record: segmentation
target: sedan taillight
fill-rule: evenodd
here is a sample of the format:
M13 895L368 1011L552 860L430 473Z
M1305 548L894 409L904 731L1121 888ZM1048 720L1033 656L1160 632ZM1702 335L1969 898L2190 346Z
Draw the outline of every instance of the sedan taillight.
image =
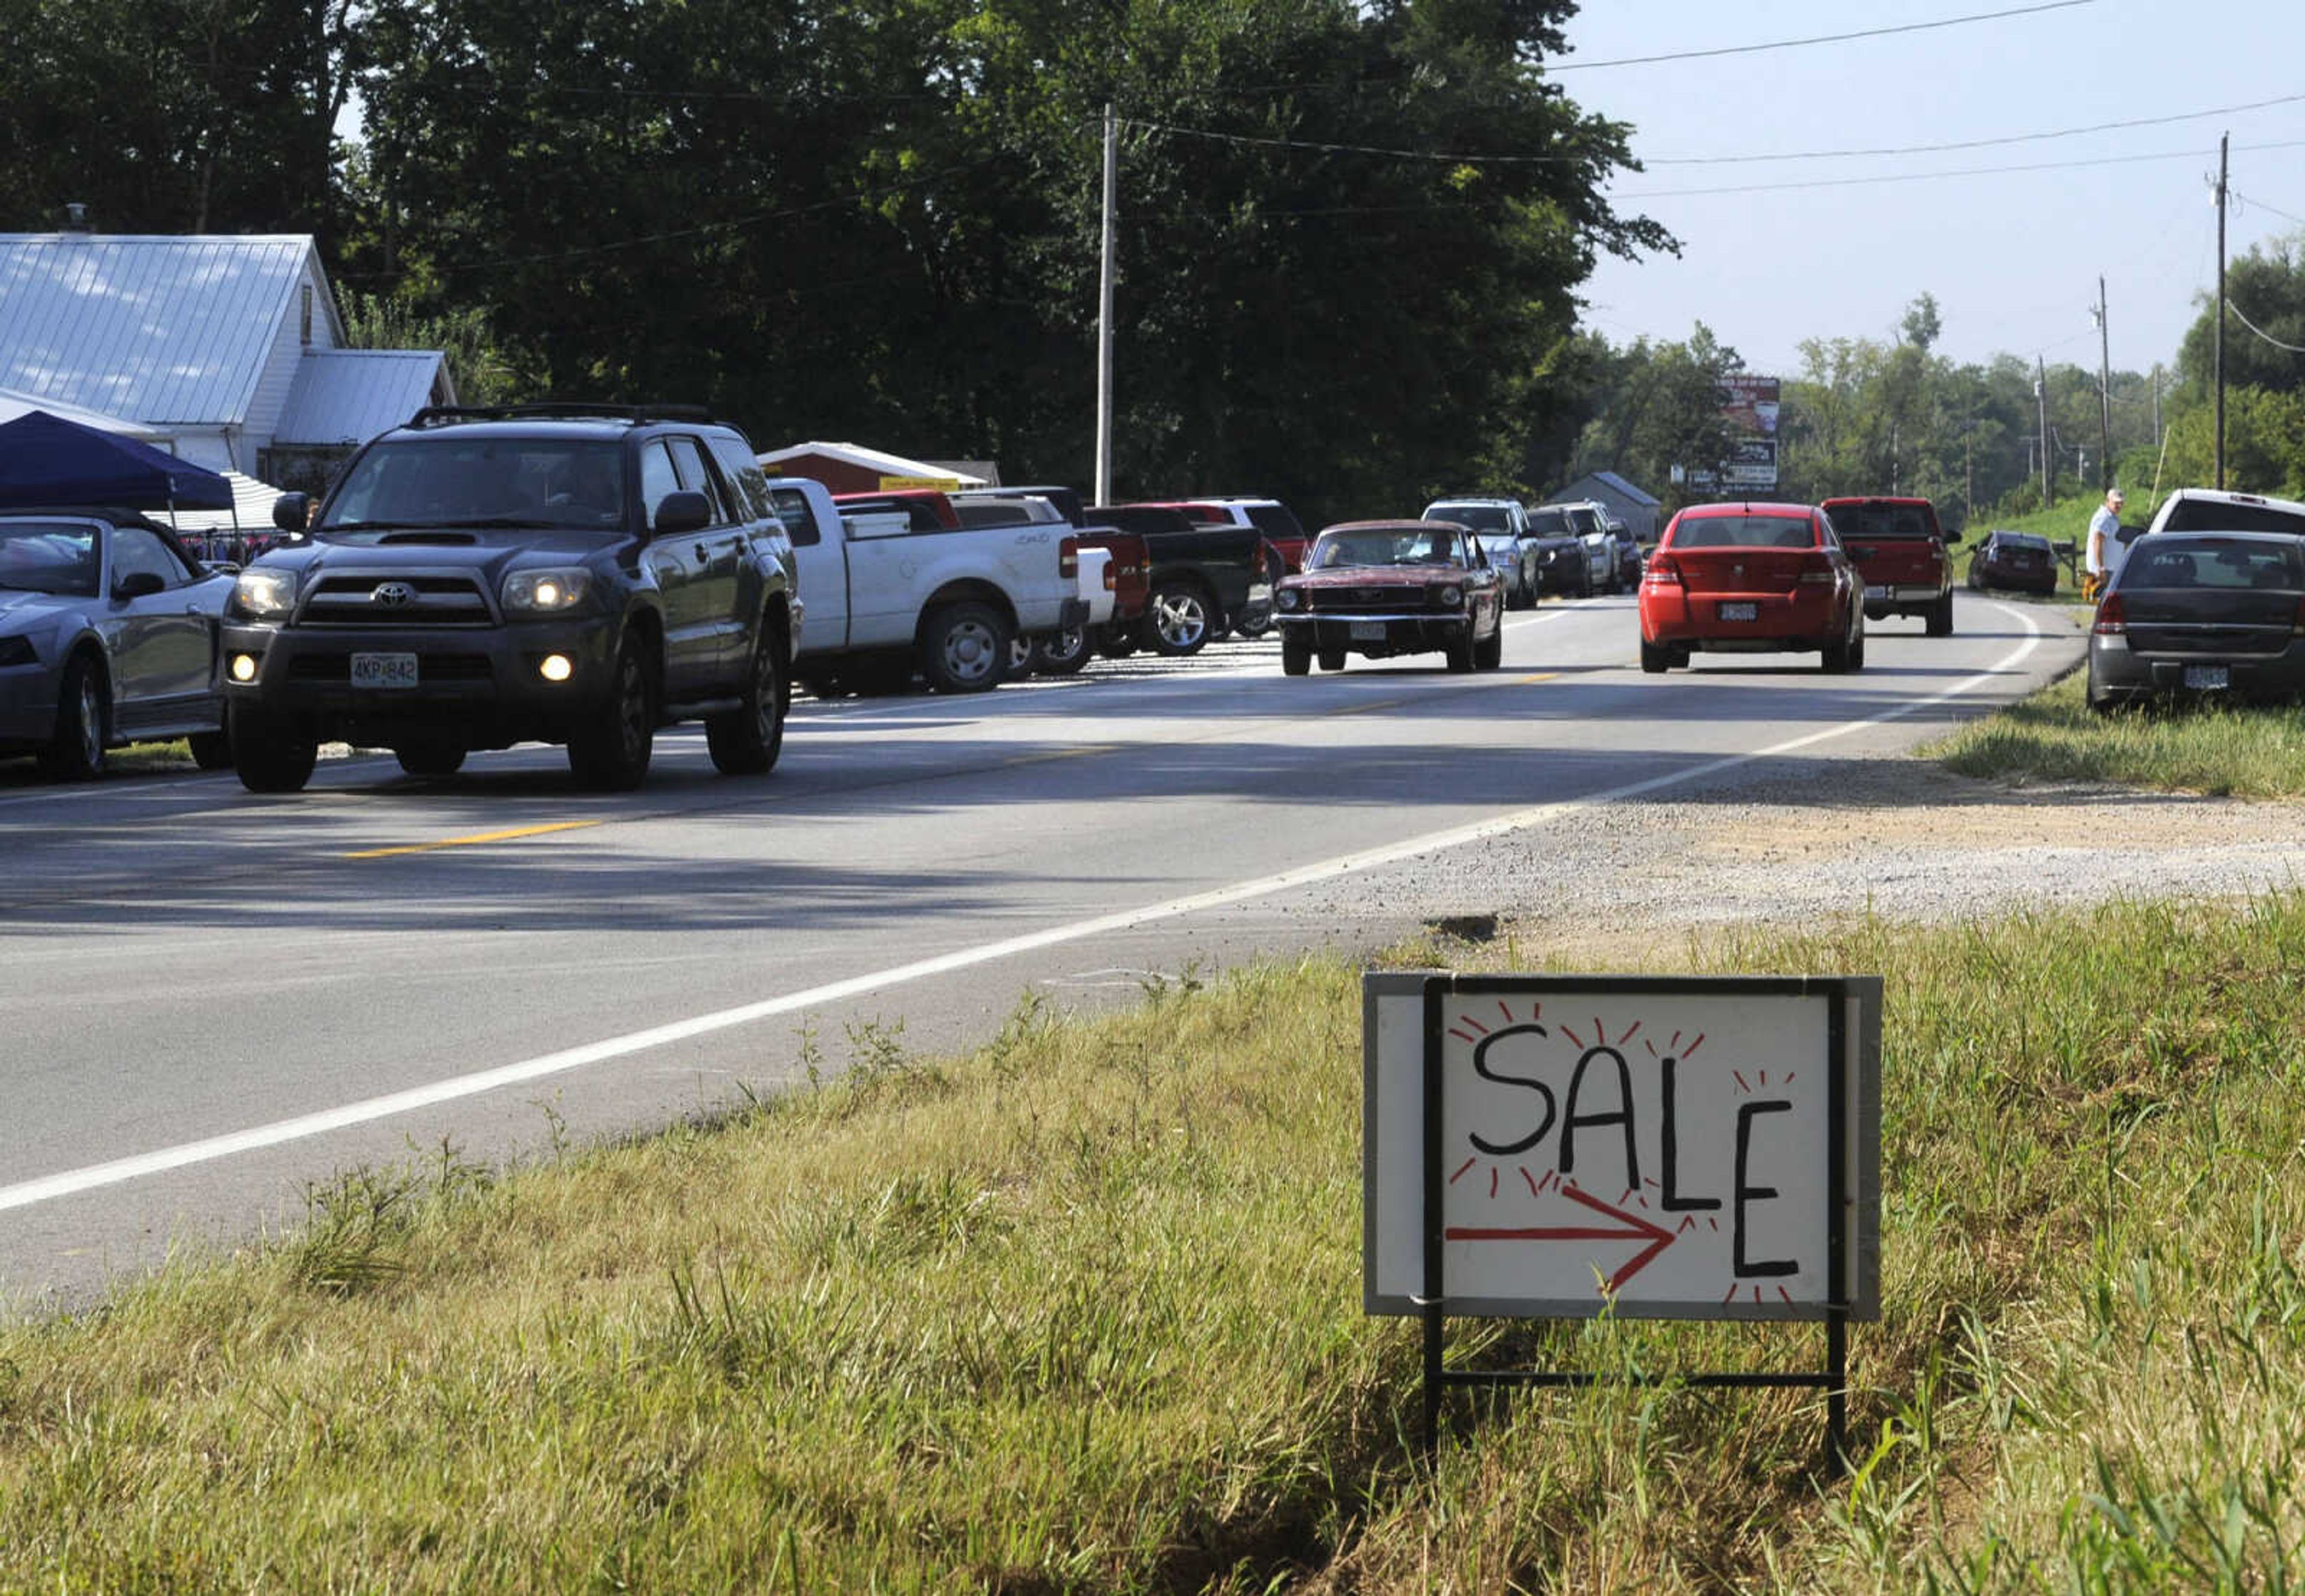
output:
M2119 594L2109 594L2099 602L2092 629L2093 632L2099 635L2126 635L2125 607Z
M1829 556L1820 553L1813 553L1806 557L1799 580L1800 584L1829 585L1836 582L1836 573Z
M1667 556L1659 554L1651 556L1646 563L1642 580L1642 586L1675 587L1683 585L1683 577L1678 564Z

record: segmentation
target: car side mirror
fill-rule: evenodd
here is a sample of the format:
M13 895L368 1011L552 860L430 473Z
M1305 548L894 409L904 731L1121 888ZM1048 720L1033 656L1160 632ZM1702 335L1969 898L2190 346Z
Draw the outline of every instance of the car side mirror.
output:
M166 590L166 582L158 573L148 571L131 572L118 581L115 588L115 597L123 600L132 600L154 595Z
M710 522L710 504L702 493L693 490L680 489L668 493L659 502L653 515L652 532L658 536L676 536L703 530Z
M310 518L311 497L304 492L287 492L275 500L272 508L272 523L280 530L299 533L305 531Z

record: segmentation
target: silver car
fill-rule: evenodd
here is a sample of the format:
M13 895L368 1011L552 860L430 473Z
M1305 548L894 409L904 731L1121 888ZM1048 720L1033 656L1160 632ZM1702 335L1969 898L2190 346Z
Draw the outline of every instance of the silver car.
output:
M128 743L186 736L202 769L229 763L217 665L222 612L234 583L229 573L211 573L191 558L165 527L131 511L71 508L0 512L0 757L31 755L52 778L85 780L103 774L107 750Z
M2305 697L2305 545L2293 534L2237 532L2156 532L2132 544L2097 609L2089 638L2088 699L2100 711L2163 695L2269 700Z

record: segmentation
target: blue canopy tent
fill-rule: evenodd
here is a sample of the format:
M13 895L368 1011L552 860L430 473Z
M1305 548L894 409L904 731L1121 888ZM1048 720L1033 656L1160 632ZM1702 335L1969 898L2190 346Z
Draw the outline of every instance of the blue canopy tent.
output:
M232 486L223 475L127 437L89 428L38 410L0 426L0 508L104 505L146 510L183 508L234 509Z

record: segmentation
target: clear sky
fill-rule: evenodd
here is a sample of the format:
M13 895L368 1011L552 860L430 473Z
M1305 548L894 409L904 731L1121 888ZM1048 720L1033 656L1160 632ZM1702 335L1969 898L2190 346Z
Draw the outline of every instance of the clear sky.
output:
M1919 31L1705 58L1612 66L1583 64L1926 23L2045 4L2038 0L1590 0L1567 28L1572 52L1552 64L1573 100L1634 128L1632 149L1648 170L1620 177L1612 191L1622 213L1652 216L1682 242L1682 255L1604 260L1586 288L1588 321L1612 340L1686 338L1700 318L1755 371L1791 376L1806 336L1892 337L1908 303L1924 291L1936 296L1944 326L1939 352L1976 361L2003 352L2095 367L2097 277L2105 277L2112 363L2119 370L2170 363L2216 274L2216 212L2211 191L2221 132L2232 134L2228 251L2305 229L2305 0L2098 0ZM1691 158L1885 149L1994 140L2206 112L2285 98L2290 103L2148 125L1921 154L1697 165Z

